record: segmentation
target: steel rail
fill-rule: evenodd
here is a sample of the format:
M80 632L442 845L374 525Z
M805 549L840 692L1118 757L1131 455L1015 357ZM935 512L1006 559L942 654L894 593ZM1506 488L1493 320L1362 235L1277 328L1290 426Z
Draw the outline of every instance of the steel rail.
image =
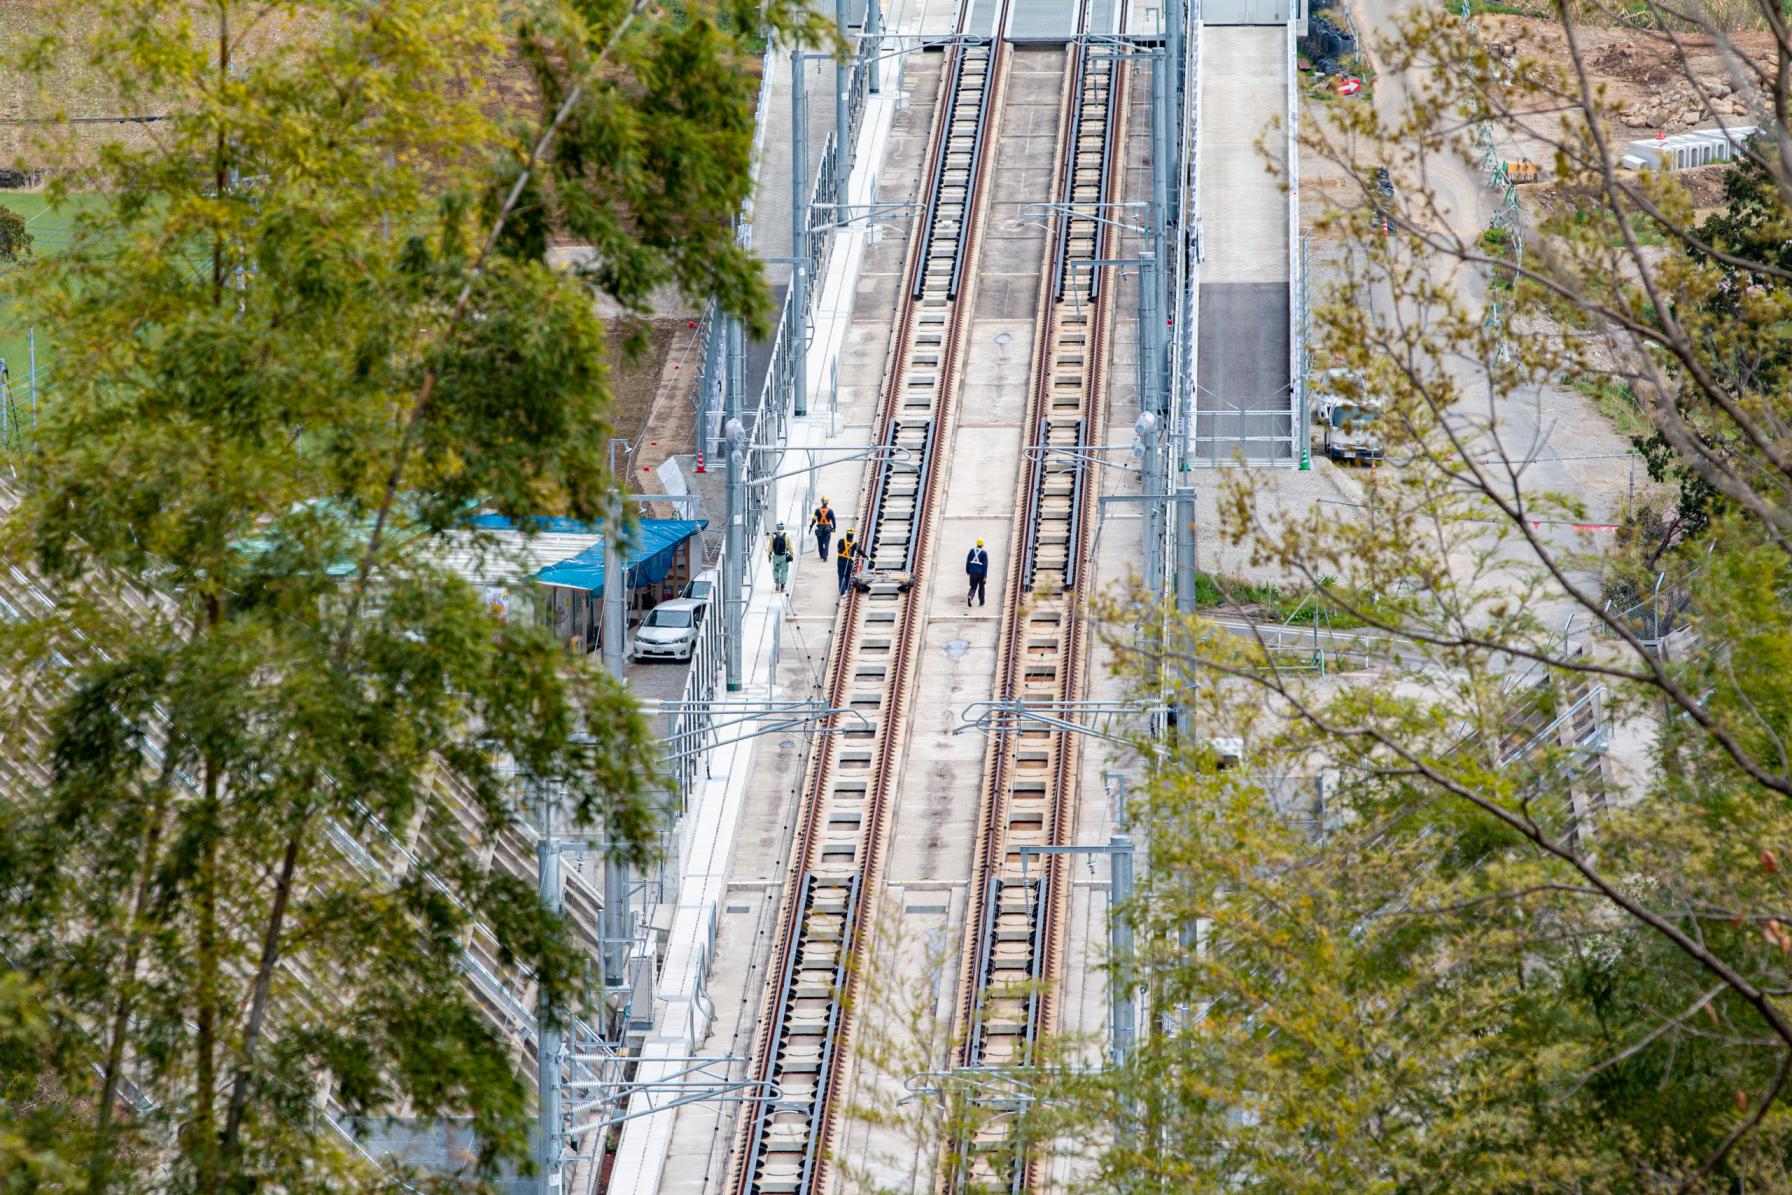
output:
M998 701L1069 702L1082 690L1087 590L1085 574L1094 491L1083 459L1103 425L1106 339L1114 288L1099 285L1097 261L1112 259L1113 224L1076 219L1062 206L1044 256L1026 433L1042 447L1075 449L1068 461L1050 450L1031 453L1020 480L1014 537L1022 567L1009 571L996 676ZM1063 844L1073 821L1079 751L1076 735L1053 729L1004 727L991 734L985 767L953 1040L957 1067L986 1068L1037 1062L1037 1045L1055 1026L1066 888L1061 857L1030 871L1019 861L1020 846ZM1067 76L1056 173L1059 204L1099 205L1112 201L1120 180L1115 166L1124 129L1125 81L1121 62L1091 47L1084 0ZM974 1113L965 1135L950 1143L941 1181L946 1191L1005 1189L1016 1194L1040 1185L1039 1163L1014 1135L1014 1109L993 1107ZM1068 284L1079 266L1092 275L1088 291Z
M975 117L969 129L954 130L949 121L936 153L919 240L922 268L916 272L909 296L916 301L922 299L932 273L925 267L942 258L949 266L945 299L956 301L972 233L969 206L971 196L979 190L985 142L994 106L990 101L996 76L995 66L1007 1L1003 0L994 38L978 39L960 34L942 93L949 111L957 107L974 86ZM935 240L949 227L952 246L942 254L935 250ZM973 5L963 5L960 12L960 24L969 19ZM962 182L951 178L954 168L964 171ZM955 145L959 138L968 138L969 145Z
M859 971L857 960L874 908L924 615L924 597L873 577L863 590L851 586L837 606L825 683L829 708L855 711L870 724L826 734L810 757L766 987L765 1011L756 1033L748 1076L780 1097L747 1109L737 1129L728 1189L736 1195L827 1190L837 1094L844 1078ZM971 311L970 288L960 284L974 261L984 205L982 158L993 151L992 128L1001 101L1006 0L988 40L964 39L952 50L934 117L927 199L906 260L914 282L903 294L889 356L879 424L919 465L899 468L888 460L869 472L860 508L867 516L861 543L916 575L926 572L937 496L945 481L940 429L951 428L960 342ZM954 260L944 261L936 248L950 225Z

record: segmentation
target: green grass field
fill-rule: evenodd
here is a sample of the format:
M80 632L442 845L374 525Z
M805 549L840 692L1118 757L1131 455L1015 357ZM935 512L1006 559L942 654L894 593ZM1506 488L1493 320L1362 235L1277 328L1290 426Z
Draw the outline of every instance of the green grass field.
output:
M51 207L42 192L9 191L0 193L0 204L24 217L33 240L30 251L34 257L54 256L67 248L69 224L76 215L99 206L103 197L94 193L71 194L60 206ZM15 316L0 306L0 358L6 361L15 383L22 383L29 372L28 328ZM38 328L36 338L36 358L40 371L54 360L53 330ZM28 403L24 390L15 390L14 401L22 410Z

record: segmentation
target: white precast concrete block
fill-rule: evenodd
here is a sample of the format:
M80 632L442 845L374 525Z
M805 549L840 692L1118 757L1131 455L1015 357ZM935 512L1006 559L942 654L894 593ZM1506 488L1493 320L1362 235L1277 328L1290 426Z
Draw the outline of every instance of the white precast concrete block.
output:
M1634 140L1628 143L1622 164L1628 165L1634 160L1637 164L1632 169L1656 169L1664 166L1670 170L1688 169L1732 160L1740 151L1741 146L1757 132L1757 126L1748 125L1729 128L1698 129L1657 139Z

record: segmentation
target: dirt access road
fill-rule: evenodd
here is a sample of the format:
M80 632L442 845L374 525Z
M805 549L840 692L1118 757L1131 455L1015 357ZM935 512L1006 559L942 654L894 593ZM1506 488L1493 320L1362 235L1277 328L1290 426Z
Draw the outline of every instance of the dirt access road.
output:
M1459 424L1485 457L1525 461L1520 477L1522 491L1565 494L1583 502L1589 522L1614 523L1639 474L1629 457L1630 446L1582 393L1563 386L1527 387L1506 395L1488 395L1482 363L1463 358L1452 369L1464 395L1485 395L1480 403L1463 402ZM1395 184L1406 196L1405 211L1416 221L1472 244L1487 226L1494 199L1480 170L1464 153L1425 154L1415 177L1395 177ZM1375 47L1376 39L1396 34L1400 17L1414 7L1410 0L1348 0L1366 55L1377 71L1373 102L1385 125L1397 126L1414 90L1426 82L1420 72L1392 73L1383 70ZM1487 297L1483 273L1437 253L1427 262L1436 283L1453 288L1471 311L1483 311ZM1562 547L1585 545L1564 525L1549 534ZM1384 287L1367 300L1389 312L1393 298Z

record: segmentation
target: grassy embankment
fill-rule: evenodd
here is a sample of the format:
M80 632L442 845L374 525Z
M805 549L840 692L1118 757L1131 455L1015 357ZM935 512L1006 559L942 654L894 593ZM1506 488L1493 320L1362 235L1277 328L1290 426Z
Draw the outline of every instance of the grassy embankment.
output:
M98 206L103 198L95 193L73 193L59 206L51 208L43 192L21 191L0 191L0 204L25 218L28 233L34 238L29 251L34 258L53 256L68 248L70 222L79 214ZM28 371L28 325L24 315L8 309L4 300L4 282L0 281L0 359L5 359L15 381L23 381ZM54 330L39 327L36 336L36 357L40 370L53 360ZM4 280L4 270L19 267L0 267L0 280Z

